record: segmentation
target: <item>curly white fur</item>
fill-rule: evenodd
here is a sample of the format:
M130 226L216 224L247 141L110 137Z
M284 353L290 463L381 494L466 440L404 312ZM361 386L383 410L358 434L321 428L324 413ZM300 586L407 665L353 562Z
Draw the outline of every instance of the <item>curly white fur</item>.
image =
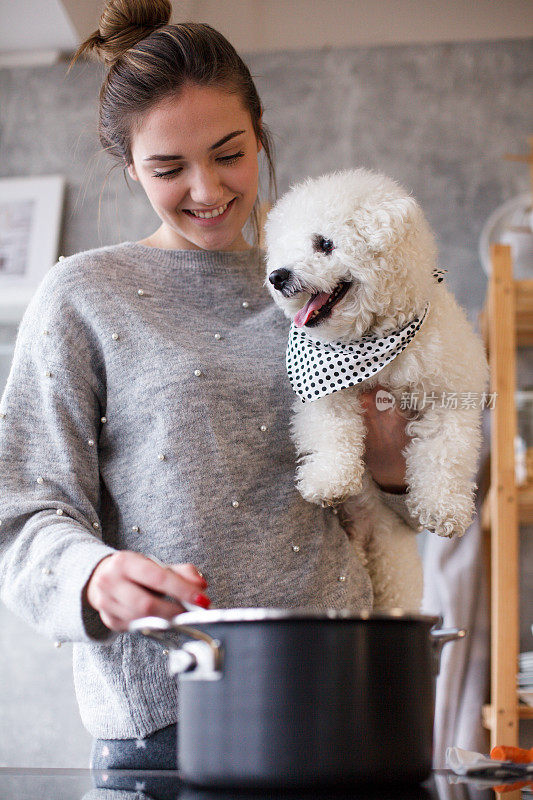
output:
M354 342L367 333L384 336L402 327L430 303L427 319L406 349L376 375L359 384L308 403L295 399L291 433L298 453L297 486L303 497L311 502L334 505L344 501L342 515L358 553L371 572L376 607L420 608L422 589L421 568L413 532L380 501L375 485L363 471L365 428L358 395L379 383L395 396L398 405L404 392L436 397L435 407L424 407L405 429L412 439L406 449L407 507L423 526L443 536L463 535L474 514L475 470L480 447L481 397L488 384L488 368L484 346L444 283L437 283L432 274L438 263L435 238L419 205L398 183L378 173L360 169L335 172L294 185L269 212L266 223L267 272L266 287L291 321L312 295L320 291L331 293L341 280L352 282L347 293L318 325L306 327L307 335L325 342ZM271 284L268 275L282 267L291 273L282 292ZM457 392L458 408L440 407L441 397ZM332 243L331 253L319 249L320 237ZM475 401L467 408L460 401L468 391Z

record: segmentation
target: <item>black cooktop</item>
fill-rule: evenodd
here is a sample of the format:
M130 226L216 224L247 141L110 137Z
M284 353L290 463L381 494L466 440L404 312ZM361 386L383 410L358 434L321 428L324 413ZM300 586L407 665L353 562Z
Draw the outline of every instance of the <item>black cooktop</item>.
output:
M305 791L278 792L270 790L245 792L201 789L181 783L178 772L162 771L133 771L121 770L93 771L81 769L34 769L0 768L0 800L151 800L248 800L312 800L424 800L495 800L499 795L483 781L458 777L448 770L435 770L429 780L417 786L380 788L376 786L346 788L329 791L319 787ZM509 783L506 788L510 790L509 800L520 800L520 789L525 797L531 798L531 785L523 787ZM502 789L501 781L497 789Z

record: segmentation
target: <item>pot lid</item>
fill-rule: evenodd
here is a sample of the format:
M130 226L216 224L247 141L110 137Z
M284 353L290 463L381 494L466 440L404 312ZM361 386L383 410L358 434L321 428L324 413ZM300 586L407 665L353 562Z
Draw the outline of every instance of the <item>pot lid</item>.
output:
M359 611L328 609L322 611L310 608L294 608L290 609L274 608L231 608L227 609L214 609L184 612L173 618L172 622L182 625L217 623L250 622L309 619L320 620L364 620L395 621L418 621L433 624L442 624L442 618L438 616L428 615L396 608L385 610Z

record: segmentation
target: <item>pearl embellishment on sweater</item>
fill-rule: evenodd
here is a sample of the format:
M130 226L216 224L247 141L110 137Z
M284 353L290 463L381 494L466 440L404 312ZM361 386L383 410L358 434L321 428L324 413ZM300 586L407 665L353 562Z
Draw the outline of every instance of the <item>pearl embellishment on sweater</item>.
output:
M239 506L239 502L237 500L233 500L232 502L232 506L235 508L238 508Z
M215 340L220 340L221 338L221 334L219 333L215 333L214 336Z
M260 426L260 430L263 432L265 432L267 430L267 426L263 424Z
M95 521L95 522L92 523L93 527L93 528L98 529L100 527L99 523Z
M119 334L117 333L113 333L112 335L112 339L114 340L118 340L119 338Z
M132 526L132 532L139 532L139 526L135 525L136 526Z
M94 440L90 439L88 441L88 445L91 446L95 445L94 444Z
M139 289L138 288L137 293L139 296L143 296L144 295L144 291L143 289Z
M44 481L42 477L40 475L38 478L37 476L36 482L39 484L43 484Z
M300 547L297 545L293 545L292 548L293 552L298 553L300 551Z
M58 649L59 648L61 647L61 642L59 641L55 641L54 643L54 647Z
M57 509L56 511L56 515L60 516L64 513L62 509Z
M343 575L342 575L338 577L338 581L340 582L344 582L346 581L346 577Z
M244 308L248 308L249 306L249 302L247 301L243 301L242 303L242 307Z
M44 374L45 374L46 377L52 377L52 375L51 371L47 370L46 370Z
M103 418L102 416L100 420L102 424L107 422L107 419L104 415Z
M194 375L198 377L202 375L202 373L200 369L196 369L195 371L194 369Z
M158 459L161 461L165 460L165 455L161 453L158 455Z
M42 574L45 575L50 575L52 574L52 570L51 569L47 567L43 567L41 570Z

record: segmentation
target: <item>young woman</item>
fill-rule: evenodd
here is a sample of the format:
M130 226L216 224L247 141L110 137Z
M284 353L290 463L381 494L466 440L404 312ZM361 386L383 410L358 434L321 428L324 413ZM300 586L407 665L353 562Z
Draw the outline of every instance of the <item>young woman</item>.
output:
M104 60L110 68L100 94L100 140L142 187L162 224L143 240L98 248L66 258L49 271L27 309L19 329L12 368L0 407L0 581L3 601L39 631L57 641L73 641L75 687L83 723L94 737L92 767L175 767L176 697L164 655L154 642L126 633L131 620L147 615L170 618L183 610L182 602L219 607L299 607L364 609L372 606L371 584L334 511L304 502L294 487L295 458L288 431L292 393L283 365L288 325L265 291L262 254L257 245L258 159L265 157L275 186L271 141L250 71L224 37L206 24L169 25L171 6L166 0L110 0L103 13L99 30L79 48ZM417 530L403 503L405 420L396 412L376 412L373 393L367 396L368 431L367 466L387 501ZM244 238L243 228L250 219L256 224L253 245Z

